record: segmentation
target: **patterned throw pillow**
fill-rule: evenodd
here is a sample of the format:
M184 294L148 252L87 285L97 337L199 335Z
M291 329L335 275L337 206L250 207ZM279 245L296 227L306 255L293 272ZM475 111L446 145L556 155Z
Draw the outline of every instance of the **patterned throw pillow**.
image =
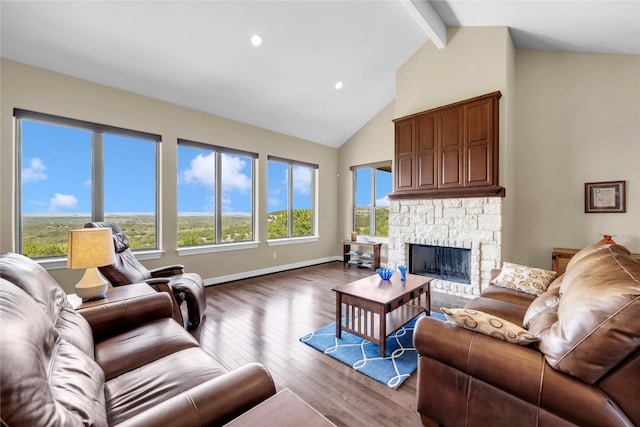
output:
M508 321L484 312L468 309L449 309L442 306L441 311L444 313L448 320L466 329L484 334L501 340L520 345L527 345L537 341L537 337L521 327Z
M490 282L494 285L520 291L538 296L545 292L550 284L555 279L557 272L551 271L538 268L534 268L522 265L505 262L499 275Z

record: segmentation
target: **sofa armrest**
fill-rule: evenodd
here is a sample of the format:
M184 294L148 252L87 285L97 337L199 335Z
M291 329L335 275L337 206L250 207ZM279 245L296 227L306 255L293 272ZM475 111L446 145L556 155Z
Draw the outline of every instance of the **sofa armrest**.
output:
M459 327L450 323L426 317L419 320L414 331L414 345L420 357L427 357L449 366L473 378L564 418L578 425L623 425L627 418L601 390L554 369L546 362L542 353L534 349L510 343ZM430 385L420 384L418 388L418 401L420 401L420 389ZM577 407L584 408L580 411L575 411Z
M87 320L93 332L94 340L100 340L104 338L118 333L123 330L155 320L168 317L173 318L173 309L170 296L163 292L145 295L123 300L111 302L83 309L78 312Z
M145 282L146 283L153 288L158 291L167 293L171 300L173 311L173 317L180 325L184 326L184 322L180 306L177 300L173 290L170 284L170 278L159 277L157 278L146 279Z
M176 265L165 266L149 270L149 272L153 278L160 277L169 277L174 275L183 274L184 272L184 266L179 264L174 264Z
M165 425L168 420L175 420L183 427L210 425L222 425L275 394L275 387L272 377L264 366L258 363L249 363L171 398L159 405L136 415L117 425L120 426L152 426Z

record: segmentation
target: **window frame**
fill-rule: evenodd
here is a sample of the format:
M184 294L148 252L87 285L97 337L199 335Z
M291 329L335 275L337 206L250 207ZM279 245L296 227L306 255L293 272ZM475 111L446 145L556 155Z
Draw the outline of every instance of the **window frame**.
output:
M155 182L154 209L155 247L150 249L132 249L138 259L155 259L160 257L162 252L160 237L160 189L161 185L160 176L160 150L159 145L162 141L161 135L143 131L134 130L77 119L22 109L14 108L13 112L15 135L15 142L16 152L14 157L16 162L15 173L16 184L15 189L15 247L17 252L22 253L22 230L23 224L22 191L22 121L26 120L56 126L78 129L91 132L91 216L91 221L98 222L104 220L104 133L145 140L154 143ZM66 256L55 255L51 256L34 258L35 261L49 268L66 268Z
M247 151L180 138L177 138L177 147L186 147L208 151L215 154L214 183L214 236L215 242L199 245L179 246L176 240L176 245L179 256L186 255L190 255L241 249L254 248L258 246L257 231L257 196L256 176L259 154ZM222 235L222 154L243 156L251 158L251 183L252 187L251 202L251 240L232 242L222 242ZM176 226L176 237L178 233L178 229ZM180 211L176 210L178 217ZM176 204L179 202L176 196Z
M286 164L288 177L287 186L287 222L288 236L272 238L268 237L268 226L267 229L267 242L269 246L274 246L295 243L301 243L314 242L318 240L317 202L318 186L317 184L318 180L317 173L318 175L319 165L311 163L289 159L271 155L267 155L267 170L271 161ZM312 235L293 237L293 169L295 165L312 169L311 174L311 186L310 191L311 209L311 225ZM267 181L267 193L270 184ZM267 207L266 216L270 215Z
M381 208L376 205L376 194L377 184L376 171L380 169L388 167L391 174L392 172L392 162L390 159L389 161L385 161L353 166L349 168L352 173L352 220L351 231L355 231L356 219L356 214L359 209L369 209L369 233L368 237L375 239L388 239L389 236L381 236L375 235L376 225L376 209ZM356 172L365 169L371 169L371 186L370 194L371 206L360 206L356 204L357 185ZM373 229L374 234L370 234Z

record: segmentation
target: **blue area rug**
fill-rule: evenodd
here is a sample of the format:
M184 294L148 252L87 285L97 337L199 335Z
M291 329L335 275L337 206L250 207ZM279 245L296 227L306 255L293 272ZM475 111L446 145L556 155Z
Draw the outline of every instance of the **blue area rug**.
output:
M335 322L328 325L300 338L300 341L340 361L375 380L384 384L396 390L417 368L417 353L413 346L413 332L416 321L426 314L422 313L387 338L385 359L380 357L378 345L347 332L342 332L340 340L335 337ZM431 316L438 319L445 320L443 314L431 312Z

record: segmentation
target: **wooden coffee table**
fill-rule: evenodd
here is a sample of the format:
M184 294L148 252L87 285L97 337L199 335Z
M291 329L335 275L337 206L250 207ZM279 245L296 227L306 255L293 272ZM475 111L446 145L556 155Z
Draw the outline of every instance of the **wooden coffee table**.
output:
M289 389L286 388L238 417L224 426L226 427L283 427L287 426L324 427L336 427L326 418Z
M386 337L393 333L410 320L425 310L428 316L430 312L430 283L433 279L429 277L411 274L406 274L406 281L400 281L400 275L397 271L390 280L384 281L377 274L354 282L338 286L332 290L336 292L336 337L340 339L342 331L346 331L361 337L379 345L381 357L385 357L386 345Z

